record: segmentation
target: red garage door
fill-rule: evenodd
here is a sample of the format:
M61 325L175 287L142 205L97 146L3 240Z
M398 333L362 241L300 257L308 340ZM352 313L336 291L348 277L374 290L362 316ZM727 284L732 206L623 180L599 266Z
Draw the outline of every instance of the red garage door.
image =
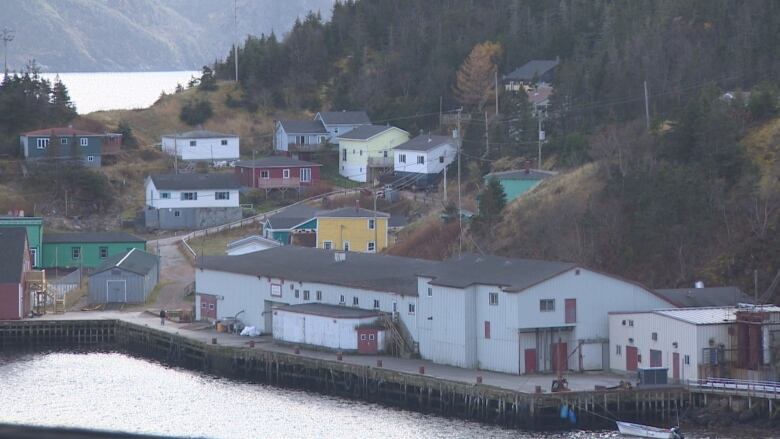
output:
M634 371L638 369L638 351L637 347L631 346L626 346L626 371Z
M525 372L526 374L537 373L537 353L536 349L525 349L524 354Z
M551 351L552 369L553 371L564 370L568 370L568 356L567 343L560 342L562 343L551 343Z

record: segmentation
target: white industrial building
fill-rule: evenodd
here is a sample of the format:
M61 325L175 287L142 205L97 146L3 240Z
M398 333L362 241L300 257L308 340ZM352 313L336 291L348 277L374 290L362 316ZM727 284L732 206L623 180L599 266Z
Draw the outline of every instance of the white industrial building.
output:
M393 315L422 357L443 364L520 374L562 369L575 370L599 370L609 367L609 312L629 309L642 311L677 306L653 291L634 283L568 263L469 255L440 262L373 254L344 253L303 247L283 246L240 256L205 257L196 272L196 310L201 311L200 301L216 302L216 318L237 317L246 324L261 328L264 333L274 333L273 308L279 306L318 303L379 311Z
M771 357L770 344L775 330L780 335L780 308L775 306L760 306L746 305L740 306L664 309L640 312L613 312L609 313L610 355L610 370L626 373L648 368L668 368L668 379L684 381L722 375L721 366L736 361L738 347L738 314L742 312L763 314L768 323L760 325L761 365L768 365Z
M164 135L161 139L161 146L163 151L170 155L175 155L186 161L227 161L238 160L240 157L240 140L238 135L228 134L204 130L196 130L187 132Z

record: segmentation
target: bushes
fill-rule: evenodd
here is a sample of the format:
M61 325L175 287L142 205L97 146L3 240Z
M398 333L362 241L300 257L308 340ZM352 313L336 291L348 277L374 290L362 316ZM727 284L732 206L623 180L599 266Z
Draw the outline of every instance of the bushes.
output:
M179 116L181 121L191 126L200 125L209 119L213 114L213 109L211 103L203 98L198 100L193 100L186 103L182 108Z

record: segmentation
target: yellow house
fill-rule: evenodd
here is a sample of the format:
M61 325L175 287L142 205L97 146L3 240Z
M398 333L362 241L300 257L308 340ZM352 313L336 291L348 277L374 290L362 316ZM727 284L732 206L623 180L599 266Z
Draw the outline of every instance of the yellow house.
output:
M316 248L375 253L384 249L388 246L388 220L390 215L386 213L354 207L347 207L329 211L321 212L316 215L317 225Z
M409 140L409 133L396 127L375 125L363 125L356 128L339 137L339 171L341 175L351 180L361 182L373 182L384 170L393 168L393 148Z

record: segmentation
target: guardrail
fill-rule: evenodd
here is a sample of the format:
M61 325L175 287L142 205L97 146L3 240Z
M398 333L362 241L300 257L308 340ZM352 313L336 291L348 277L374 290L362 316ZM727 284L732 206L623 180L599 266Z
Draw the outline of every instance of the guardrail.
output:
M701 392L748 396L753 396L774 399L780 399L780 382L772 381L762 381L731 379L716 378L707 378L709 379L689 380L686 383L689 389Z

